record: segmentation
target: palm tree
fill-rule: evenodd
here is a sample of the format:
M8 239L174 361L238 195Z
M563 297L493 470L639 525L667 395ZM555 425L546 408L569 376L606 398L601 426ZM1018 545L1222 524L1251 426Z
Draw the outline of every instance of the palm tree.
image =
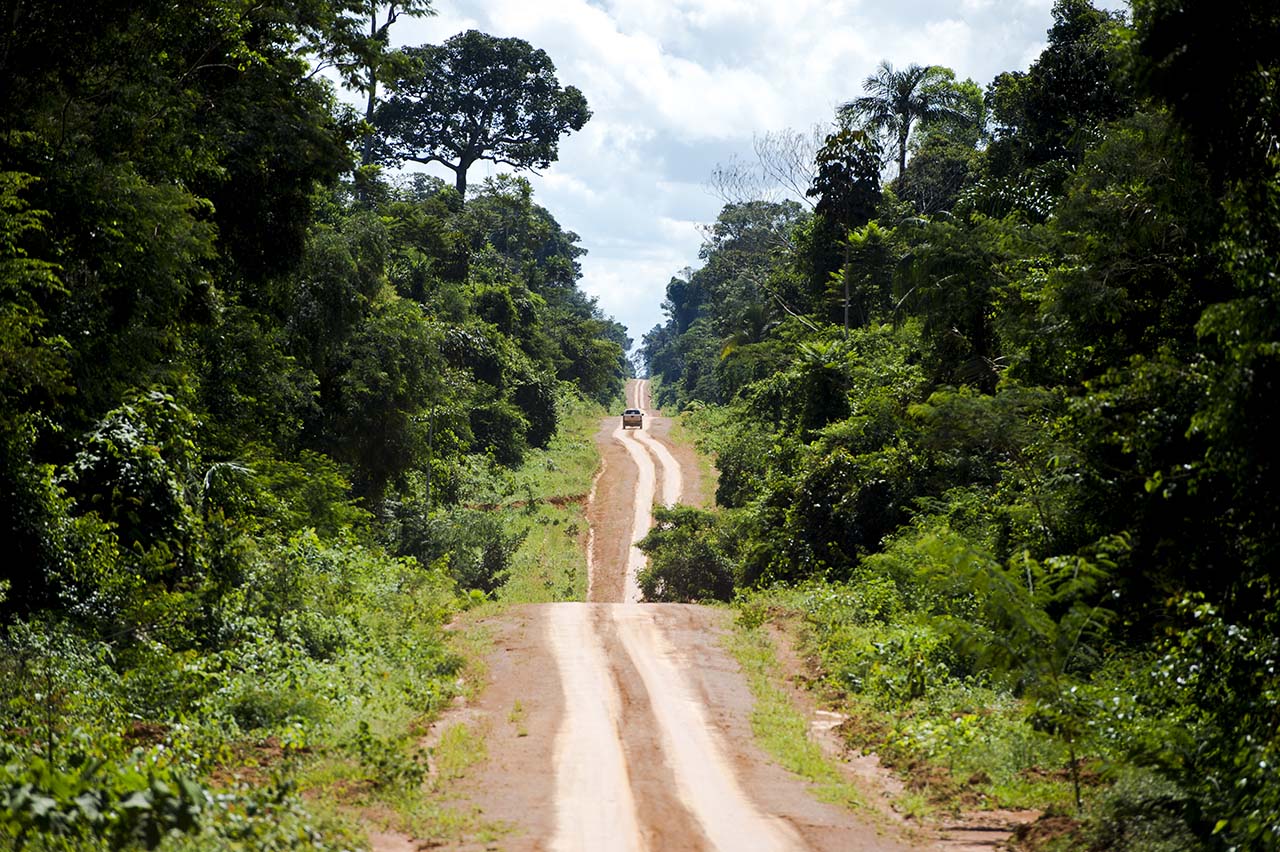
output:
M769 302L753 302L744 309L731 333L724 341L721 353L721 360L727 359L738 347L761 343L778 324Z
M801 426L807 431L817 431L832 422L849 416L847 388L848 379L846 351L840 342L820 339L811 339L799 343L796 349L795 365L799 368L800 380L797 391L801 396Z
M860 118L869 126L896 138L898 174L905 172L908 142L912 130L917 122L943 119L964 120L967 116L960 108L959 97L952 83L952 73L939 66L923 66L913 64L898 72L888 61L882 61L876 72L864 81L865 95L842 105L839 110L842 114Z

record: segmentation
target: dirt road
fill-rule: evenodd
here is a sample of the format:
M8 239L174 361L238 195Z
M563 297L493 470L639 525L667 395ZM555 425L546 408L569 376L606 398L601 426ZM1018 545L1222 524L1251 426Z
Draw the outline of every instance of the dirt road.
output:
M590 576L589 599L598 602L618 601L635 604L642 599L636 576L645 564L645 555L634 545L646 535L652 525L652 508L659 494L661 505L672 506L681 500L684 484L683 472L667 444L650 434L659 420L666 420L653 410L647 380L632 380L627 387L627 407L645 411L645 426L639 429L623 428L620 417L606 419L597 438L603 461L590 511L592 524L591 547L588 558ZM629 541L624 562L617 560L621 544ZM602 492L599 485L604 480L619 480L609 482L610 489ZM616 568L621 564L626 568L620 575ZM621 596L616 595L621 579ZM606 433L610 440L601 440Z
M466 797L486 821L509 829L496 840L466 844L460 848L597 852L601 850L898 850L906 848L844 809L816 801L804 782L772 763L754 744L749 723L754 701L737 666L722 646L725 613L709 607L642 603L635 578L645 559L634 544L650 528L653 502L674 503L698 495L697 466L690 453L664 440L669 424L652 407L646 381L635 380L628 385L628 405L647 411L643 430L622 430L617 416L602 425L598 438L604 465L593 492L590 602L518 607L492 621L496 644L488 684L473 711L487 720L490 761L469 780Z

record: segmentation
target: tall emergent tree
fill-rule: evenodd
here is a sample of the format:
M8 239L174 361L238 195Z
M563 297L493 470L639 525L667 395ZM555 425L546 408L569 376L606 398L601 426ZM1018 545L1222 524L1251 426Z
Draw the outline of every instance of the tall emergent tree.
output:
M558 138L572 130L580 130L591 116L585 97L575 86L560 87L552 61L545 52L518 38L499 38L472 30L450 38L444 44L405 48L403 54L411 61L410 68L389 85L395 93L376 111L375 124L381 134L383 160L397 164L407 161L442 164L455 173L457 191L465 198L468 168L478 160L487 160L525 170L547 167L558 158Z
M939 66L921 66L914 63L901 71L897 70L887 61L883 61L875 73L863 81L866 94L841 106L841 113L862 119L869 126L892 137L896 149L899 176L905 171L910 132L918 122L941 120L964 121L966 117L963 100L954 83L953 74Z

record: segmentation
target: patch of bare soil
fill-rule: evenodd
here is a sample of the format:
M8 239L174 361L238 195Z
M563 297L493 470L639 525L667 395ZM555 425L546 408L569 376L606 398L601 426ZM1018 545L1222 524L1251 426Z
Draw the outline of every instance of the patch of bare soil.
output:
M383 831L367 831L372 852L416 852L423 847L407 837L393 832Z
M470 705L450 711L433 727L439 731L463 718L475 728L486 731L487 760L451 786L452 807L459 812L473 812L497 837L497 841L482 837L451 843L434 843L431 848L470 850L499 848L516 852L546 848L539 842L552 834L555 816L553 759L556 735L564 710L562 683L550 658L544 616L538 607L515 607L480 624L493 635L493 650L487 662L487 683Z
M229 749L229 756L224 759L222 764L211 772L211 779L217 786L229 786L237 782L246 782L255 785L265 783L270 778L272 768L281 763L285 759L286 753L279 739L275 735L259 740L246 740L233 743ZM298 751L304 754L310 753L310 748L303 748Z
M1021 849L1034 850L1045 848L1050 842L1077 832L1081 824L1076 819L1063 815L1044 815L1038 819L1020 826L1013 834Z

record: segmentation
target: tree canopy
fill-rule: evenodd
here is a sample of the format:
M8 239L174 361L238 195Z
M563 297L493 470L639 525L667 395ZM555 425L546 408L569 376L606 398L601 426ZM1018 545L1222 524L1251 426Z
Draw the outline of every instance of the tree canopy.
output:
M815 215L787 222L769 246L705 244L702 265L668 284L667 321L646 334L641 350L664 405L687 409L717 457L719 512L670 514L644 545L653 559L645 583L664 598L713 597L791 608L811 632L827 685L870 714L884 709L894 734L865 736L863 746L916 758L942 753L957 762L974 751L926 735L899 753L905 717L947 707L931 723L956 732L973 701L990 711L989 687L1023 703L1026 723L1059 744L1082 822L1065 840L1071 848L1139 848L1157 833L1176 849L1279 848L1276 553L1280 551L1280 496L1276 490L1277 291L1280 177L1276 88L1280 21L1272 3L1242 0L1227 7L1159 0L1135 3L1133 24L1084 0L1057 0L1045 49L1026 72L1001 73L983 94L940 67L880 68L864 97L841 110L893 135L900 173L885 186L863 180L837 134L816 160ZM755 270L754 303L719 285L718 271L727 263ZM1090 801L1082 767L1092 765L1126 779ZM929 119L928 87L945 85L960 116ZM974 737L990 750L1003 734L979 716ZM742 214L726 206L715 231Z
M486 160L524 170L546 167L557 158L559 137L583 127L591 115L584 96L575 86L560 87L552 61L545 52L518 38L499 38L472 30L453 37L442 44L407 48L402 51L407 67L389 85L393 93L378 109L374 118L382 139L382 157L388 162L440 163L455 173L457 191L465 198L468 169L477 161Z
M536 200L528 182L507 175L485 182L464 208L455 189L427 176L393 178L357 166L367 128L319 72L327 65L372 96L393 60L386 55L387 24L430 3L352 0L57 3L25 0L3 4L0 64L0 541L0 847L36 849L354 848L361 841L317 817L290 791L292 768L257 789L216 779L246 741L332 743L339 763L377 754L377 787L406 790L423 779L416 763L401 754L403 720L424 718L454 693L458 666L440 631L445 617L506 583L532 513L475 508L510 500L522 461L553 446L564 425L621 394L626 333L579 288L581 241ZM555 147L522 147L535 160Z

